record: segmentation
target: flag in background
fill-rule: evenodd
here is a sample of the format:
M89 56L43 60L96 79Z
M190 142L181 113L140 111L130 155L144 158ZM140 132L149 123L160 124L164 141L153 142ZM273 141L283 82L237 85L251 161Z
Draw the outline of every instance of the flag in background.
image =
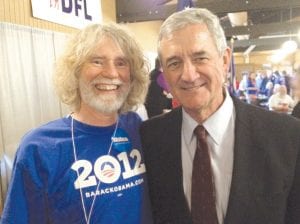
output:
M230 74L229 79L229 92L234 95L236 94L237 90L236 82L235 65L233 53L232 52L231 63L230 61L229 76Z
M188 7L193 7L194 5L192 0L178 0L177 5L177 11L179 11L183 10Z
M228 87L229 91L232 95L236 95L237 93L237 84L235 68L234 56L233 52L234 54L234 47L233 45L234 41L232 38L231 43L231 50L232 50L230 66L229 71L229 85Z

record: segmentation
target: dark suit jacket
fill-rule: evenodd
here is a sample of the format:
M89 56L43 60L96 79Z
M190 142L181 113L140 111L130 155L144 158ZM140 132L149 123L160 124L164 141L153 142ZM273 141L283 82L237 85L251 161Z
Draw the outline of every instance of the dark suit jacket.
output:
M292 114L292 116L299 118L300 118L300 102L298 102L293 109Z
M300 122L290 116L268 111L254 106L248 105L234 98L234 104L236 111L235 132L233 173L225 224L300 224ZM144 122L141 128L141 133L149 184L154 219L156 224L191 224L191 218L184 194L182 180L181 143L181 132L182 114L181 107L169 113Z

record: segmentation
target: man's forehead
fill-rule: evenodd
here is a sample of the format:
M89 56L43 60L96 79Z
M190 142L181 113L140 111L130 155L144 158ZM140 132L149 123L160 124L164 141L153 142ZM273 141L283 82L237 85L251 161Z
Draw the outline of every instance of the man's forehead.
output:
M165 36L159 41L158 45L158 49L162 48L163 47L168 47L173 44L179 46L183 44L187 44L191 46L198 40L202 42L211 39L211 35L207 28L202 26L197 26L191 27L189 26L173 32ZM199 44L199 43L200 42L196 43Z
M197 32L207 32L209 31L206 25L207 24L201 23L198 24L188 24L184 26L176 28L173 29L175 30L170 30L164 33L163 31L163 35L161 37L160 42L163 39L168 39L174 37L172 36L177 36L176 34L183 32L185 32L187 30L193 30Z
M174 34L171 36L169 36L161 41L159 46L158 49L160 54L164 59L169 56L173 54L180 54L184 52L189 54L193 54L195 52L200 52L207 48L208 41L211 37L209 33L207 32L198 32L191 35L186 36L182 36Z

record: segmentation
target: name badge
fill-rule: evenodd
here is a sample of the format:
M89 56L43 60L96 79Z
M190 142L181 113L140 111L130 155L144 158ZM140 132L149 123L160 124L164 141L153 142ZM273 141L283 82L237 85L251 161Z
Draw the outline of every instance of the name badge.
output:
M132 146L128 135L126 131L120 128L118 128L115 134L113 138L112 136L112 147L116 150L120 152L128 151L132 149Z

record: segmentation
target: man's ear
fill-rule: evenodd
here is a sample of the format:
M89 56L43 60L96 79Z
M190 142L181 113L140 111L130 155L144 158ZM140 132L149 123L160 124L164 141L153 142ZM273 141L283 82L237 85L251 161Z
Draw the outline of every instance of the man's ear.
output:
M233 56L231 49L228 47L227 47L223 54L223 65L224 73L227 74L229 70L231 62L231 59Z

